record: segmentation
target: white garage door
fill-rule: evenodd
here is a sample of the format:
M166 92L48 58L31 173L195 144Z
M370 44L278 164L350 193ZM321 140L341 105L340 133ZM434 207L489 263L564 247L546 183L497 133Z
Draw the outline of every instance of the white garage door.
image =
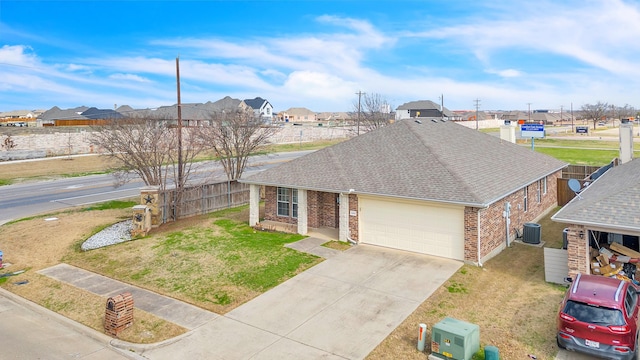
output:
M464 260L464 206L449 206L422 202L400 201L359 196L358 200L359 214L359 239L364 243L388 247L460 260Z

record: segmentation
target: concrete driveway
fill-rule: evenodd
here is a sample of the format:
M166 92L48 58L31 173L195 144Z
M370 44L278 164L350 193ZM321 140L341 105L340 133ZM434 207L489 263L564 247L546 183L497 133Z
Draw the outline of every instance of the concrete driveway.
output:
M201 358L214 359L363 359L394 329L454 273L461 267L462 262L365 245L359 245L331 258L228 313L212 320L169 345L145 350L143 356L150 359Z

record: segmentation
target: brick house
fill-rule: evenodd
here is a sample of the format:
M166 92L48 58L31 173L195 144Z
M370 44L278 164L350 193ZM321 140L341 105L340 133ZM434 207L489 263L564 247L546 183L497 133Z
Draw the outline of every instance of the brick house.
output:
M635 251L640 251L640 160L633 160L612 168L599 177L589 185L581 190L577 196L553 216L552 220L567 224L567 258L569 270L569 276L573 277L579 273L590 273L591 249L597 249L608 246L615 241Z
M337 229L339 240L371 244L455 259L480 265L508 246L525 223L536 221L557 205L556 181L566 163L490 135L484 134L452 122L404 120L299 158L239 181L251 185L250 226L259 224L260 187L264 185L265 221L283 223L301 234L306 234L309 228L327 227Z

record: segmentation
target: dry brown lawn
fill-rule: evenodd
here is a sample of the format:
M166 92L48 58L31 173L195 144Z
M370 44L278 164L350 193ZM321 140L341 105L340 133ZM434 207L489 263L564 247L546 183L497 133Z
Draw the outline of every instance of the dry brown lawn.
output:
M111 161L107 156L93 155L86 156L49 158L37 161L15 162L0 162L0 182L3 180L10 180L14 182L19 182L27 180L36 179L41 180L63 176L89 174L99 172L104 172L109 166Z
M47 221L43 216L6 225L0 227L0 247L4 254L4 262L11 264L4 269L11 272L24 269L28 271L19 275L7 278L0 286L18 295L98 331L104 331L103 322L107 299L38 274L38 270L60 263L62 258L99 229L130 216L130 210L106 210L102 211L67 211L51 215L58 219ZM136 308L134 315L135 319L133 325L118 336L123 340L138 343L152 343L175 337L187 330ZM28 284L18 285L15 284L26 280Z

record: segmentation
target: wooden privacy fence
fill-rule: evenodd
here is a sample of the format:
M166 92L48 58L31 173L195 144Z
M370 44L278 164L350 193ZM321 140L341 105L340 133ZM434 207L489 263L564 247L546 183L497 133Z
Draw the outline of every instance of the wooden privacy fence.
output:
M227 208L248 204L249 202L250 185L236 182L238 181L226 181L224 182L207 184L184 188L181 195L178 200L178 193L176 189L170 189L158 192L158 208L160 211L160 217L162 224L180 219L208 213Z
M565 179L577 179L581 180L586 178L596 171L601 167L599 166L577 165L568 165L562 172L562 177Z
M569 187L567 182L571 179L577 179L580 183L580 187L583 188L586 182L590 182L590 176L599 171L603 173L607 168L618 164L617 159L613 159L611 163L603 167L598 166L578 165L568 165L562 172L562 178L557 179L557 197L559 206L564 206L576 196L574 192Z

